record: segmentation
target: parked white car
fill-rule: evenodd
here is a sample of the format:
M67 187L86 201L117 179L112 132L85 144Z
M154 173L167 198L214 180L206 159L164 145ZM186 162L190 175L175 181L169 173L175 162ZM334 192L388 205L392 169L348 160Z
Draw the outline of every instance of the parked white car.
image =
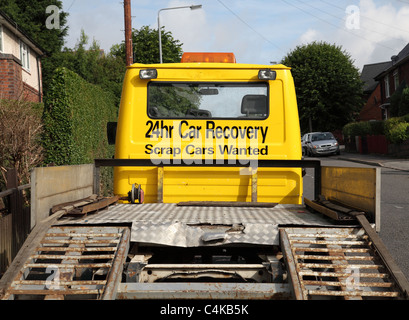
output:
M310 156L323 155L340 154L340 150L339 143L331 132L316 132L310 133L305 134L302 138L302 145L303 155Z

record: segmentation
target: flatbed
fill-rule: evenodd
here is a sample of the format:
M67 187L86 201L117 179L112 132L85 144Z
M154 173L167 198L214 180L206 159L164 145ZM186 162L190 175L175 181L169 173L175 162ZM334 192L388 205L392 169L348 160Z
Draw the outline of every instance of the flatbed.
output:
M53 217L39 225L30 236L2 283L3 288L8 278L8 286L3 293L3 299L229 299L326 299L330 298L361 299L407 299L407 282L385 250L379 238L365 218L361 221L353 216L339 220L303 205L274 205L252 204L218 205L213 202L206 204L191 203L171 204L128 204L114 203L108 207L82 215L75 211L79 206L62 207Z

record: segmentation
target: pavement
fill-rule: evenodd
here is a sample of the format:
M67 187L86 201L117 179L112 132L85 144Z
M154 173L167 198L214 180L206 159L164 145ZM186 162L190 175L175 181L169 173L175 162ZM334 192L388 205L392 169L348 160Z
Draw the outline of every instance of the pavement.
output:
M339 156L335 156L340 160L349 161L370 165L404 171L409 171L409 158L398 158L386 155L374 154L365 154L346 152L341 147L341 153Z

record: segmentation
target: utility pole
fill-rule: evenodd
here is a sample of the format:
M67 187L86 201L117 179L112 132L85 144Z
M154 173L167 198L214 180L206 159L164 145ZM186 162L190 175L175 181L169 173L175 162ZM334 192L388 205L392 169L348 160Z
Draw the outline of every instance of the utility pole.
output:
M124 0L124 13L125 35L125 42L126 62L127 67L133 63L133 53L132 34L132 30L131 9L131 0Z

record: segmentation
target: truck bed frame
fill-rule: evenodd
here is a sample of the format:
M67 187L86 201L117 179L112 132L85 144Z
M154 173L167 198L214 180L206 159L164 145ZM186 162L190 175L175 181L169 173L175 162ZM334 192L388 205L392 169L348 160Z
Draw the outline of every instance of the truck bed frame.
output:
M365 211L328 198L334 191L326 182L327 168L321 168L319 162L272 161L259 163L260 167L266 165L313 167L315 172L316 199L312 200L305 199L305 205L288 205L252 202L240 203L191 202L175 204L162 203L130 204L117 203L118 197L110 199L93 196L94 201L60 205L50 217L37 224L7 272L0 281L0 298L5 300L36 299L208 299L293 299L300 300L323 299L408 299L409 284L373 228L378 218L374 212ZM135 165L135 160L114 161L115 165ZM112 165L112 160L105 160L103 165ZM97 162L96 169L103 163ZM343 188L338 186L337 193Z

